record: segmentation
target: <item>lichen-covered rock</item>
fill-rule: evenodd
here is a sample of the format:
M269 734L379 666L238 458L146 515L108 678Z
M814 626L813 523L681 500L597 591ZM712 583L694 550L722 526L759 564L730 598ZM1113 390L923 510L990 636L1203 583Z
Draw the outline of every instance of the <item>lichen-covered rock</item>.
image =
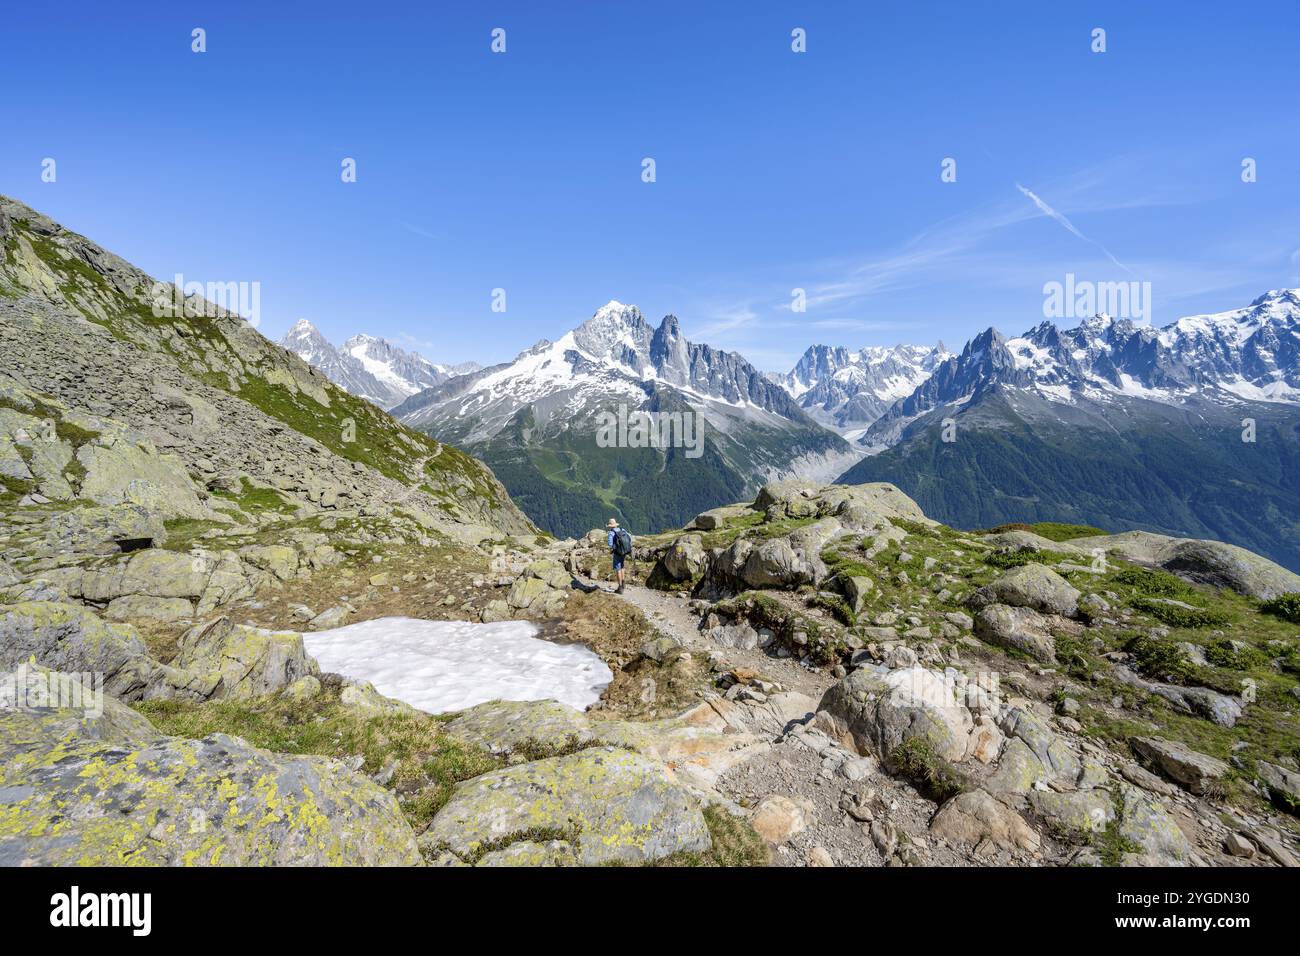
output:
M76 459L85 470L78 497L100 504L136 504L171 517L212 518L212 513L203 506L180 458L174 455L159 455L151 446L106 438L87 442L78 449Z
M888 761L898 746L915 737L925 737L939 756L957 762L966 756L973 720L970 711L957 700L953 686L940 674L922 667L903 668L882 673L864 667L853 672L826 691L819 705L815 723L832 737L852 746L860 753Z
M1186 865L1191 861L1192 849L1190 842L1176 822L1157 802L1138 788L1120 782L1120 820L1118 831L1120 837L1139 848L1136 852L1125 853L1121 861L1123 865L1152 866Z
M194 604L183 598L160 598L143 595L127 595L115 599L109 603L104 612L105 616L112 620L121 621L146 620L160 622L172 622L189 618L194 615Z
M445 727L452 737L497 753L511 753L526 748L536 748L545 751L556 751L589 743L594 737L586 717L577 710L552 700L536 701L492 701L464 710Z
M256 697L278 692L305 676L319 674L319 665L306 653L301 634L296 632L275 632L259 628L234 624L225 616L194 626L182 636L174 666L215 681L212 699Z
M89 601L107 602L126 595L144 595L161 598L183 598L195 600L202 596L207 586L210 569L204 559L161 549L149 549L135 552L128 558L98 569L85 571L80 584L80 595Z
M266 545L262 546L250 546L241 550L240 555L251 564L274 575L280 581L291 581L297 574L299 569L299 554L294 548L283 545Z
M110 506L83 506L61 511L47 516L42 541L29 545L33 556L76 552L81 553L110 554L123 550L124 546L160 546L166 539L164 516L160 511L137 504L121 504Z
M611 862L645 863L682 851L702 851L710 847L710 836L699 805L684 788L674 782L663 764L615 747L593 747L578 752L503 769L461 782L420 840L421 847L431 854L443 849L469 863L487 853L524 840L536 842L538 833L574 845L581 865L598 865Z
M553 866L575 866L580 864L577 851L573 844L564 840L550 840L544 842L524 841L511 844L503 849L490 852L484 855L475 865L481 867L530 867Z
M106 697L103 717L87 717L84 711L47 708L0 711L0 865L418 865L421 861L414 835L392 795L364 777L327 758L275 755L221 733L197 740L164 737L119 702Z
M31 661L40 666L64 673L103 674L105 692L123 700L178 696L193 699L206 698L213 690L215 681L159 663L151 657L137 631L131 625L106 623L85 607L65 603L45 602L26 602L0 608L0 668L11 669Z
M674 581L688 581L698 576L704 570L706 559L701 536L696 534L689 534L678 537L660 556L659 561L665 573Z
M1067 839L1086 839L1089 835L1102 832L1116 820L1117 816L1111 791L1104 789L1093 789L1061 792L1033 790L1029 794L1029 803L1036 813L1043 818L1054 832Z

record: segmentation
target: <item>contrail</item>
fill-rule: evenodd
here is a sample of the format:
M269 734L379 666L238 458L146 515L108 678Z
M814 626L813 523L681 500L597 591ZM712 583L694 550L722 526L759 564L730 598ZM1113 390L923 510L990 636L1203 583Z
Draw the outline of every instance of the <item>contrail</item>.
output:
M1133 271L1120 261L1102 244L1086 236L1063 214L1053 208L1036 194L1032 191L1016 182L1017 189L1032 201L1039 210L1060 224L1072 234L1081 239L1097 247L1115 264L1133 276Z

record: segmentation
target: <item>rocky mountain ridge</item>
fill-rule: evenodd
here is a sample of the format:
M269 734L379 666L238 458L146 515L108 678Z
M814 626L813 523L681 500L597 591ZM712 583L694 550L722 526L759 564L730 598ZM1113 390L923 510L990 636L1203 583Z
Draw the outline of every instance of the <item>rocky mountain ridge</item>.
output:
M296 354L346 391L371 401L385 409L391 409L412 395L457 376L479 370L480 366L472 362L449 365L433 363L418 353L406 351L381 338L363 334L354 335L337 349L307 319L302 319L278 342L280 346Z

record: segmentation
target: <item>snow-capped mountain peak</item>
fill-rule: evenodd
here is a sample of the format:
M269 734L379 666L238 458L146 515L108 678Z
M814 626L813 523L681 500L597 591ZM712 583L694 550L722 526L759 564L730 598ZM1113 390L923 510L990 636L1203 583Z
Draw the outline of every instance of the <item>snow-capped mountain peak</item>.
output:
M278 343L318 369L338 385L385 408L391 408L411 395L460 374L476 370L480 367L474 363L458 366L436 365L417 353L406 351L381 338L365 334L356 335L346 341L341 349L334 347L309 320L300 319Z
M814 345L807 350L789 374L775 378L808 413L828 427L846 434L857 432L868 426L895 401L911 393L949 353L941 342L932 347L902 344L890 347L873 346L854 351L841 347Z

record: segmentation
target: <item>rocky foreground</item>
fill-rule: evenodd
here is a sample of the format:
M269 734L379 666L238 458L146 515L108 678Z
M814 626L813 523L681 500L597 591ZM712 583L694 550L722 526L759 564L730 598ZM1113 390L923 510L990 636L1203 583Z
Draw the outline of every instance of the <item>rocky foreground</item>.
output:
M74 571L36 558L0 567L0 663L33 700L54 671L105 674L103 715L49 707L0 714L0 863L571 865L575 864L1000 865L1295 865L1297 836L1300 628L1292 618L1297 576L1236 547L1140 534L1101 536L1055 526L969 534L935 524L892 485L820 486L784 481L764 487L755 502L703 513L683 532L638 540L637 579L623 600L596 589L610 574L600 533L578 542L522 537L471 547L392 537L373 551L349 527L305 536L288 515L271 524L286 542L271 560L242 525L187 544L99 556ZM469 620L536 619L553 639L587 641L617 672L600 705L584 714L552 702L493 702L438 720L320 667L304 652L300 630L395 613ZM212 570L238 562L261 574L229 601L210 593ZM175 562L203 556L192 581ZM150 601L186 601L159 613Z

